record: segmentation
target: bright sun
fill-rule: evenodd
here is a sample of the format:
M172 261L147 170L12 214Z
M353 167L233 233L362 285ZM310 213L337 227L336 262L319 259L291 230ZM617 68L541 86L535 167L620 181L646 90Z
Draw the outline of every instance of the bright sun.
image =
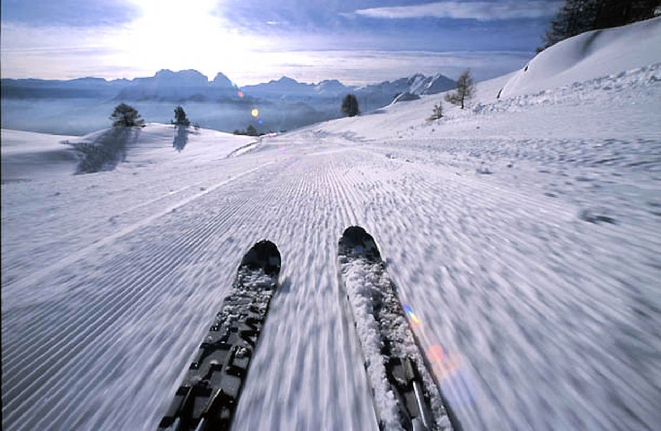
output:
M216 15L212 14L217 5L217 0L188 0L184 2L177 0L133 0L142 10L142 16L132 23L128 43L132 44L128 61L148 69L170 68L175 70L195 68L209 75L218 71L218 59L235 58L250 49L249 38L240 35Z

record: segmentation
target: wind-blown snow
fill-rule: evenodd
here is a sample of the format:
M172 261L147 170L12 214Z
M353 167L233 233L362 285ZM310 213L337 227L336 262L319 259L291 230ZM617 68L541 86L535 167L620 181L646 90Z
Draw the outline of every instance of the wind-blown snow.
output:
M266 238L276 242L284 260L280 280L236 413L234 430L278 429L375 430L373 408L354 328L349 324L337 278L336 241L348 225L360 224L374 236L402 299L420 322L416 330L443 390L465 430L507 430L530 429L653 430L661 423L658 401L661 397L661 296L657 287L661 274L661 77L657 50L650 51L647 64L632 61L605 42L600 52L613 52L609 72L590 66L589 56L572 67L578 82L545 83L514 97L495 96L515 74L480 84L472 108L462 111L446 104L442 120L426 122L443 94L395 104L370 115L332 121L259 141L201 130L179 151L172 146L177 135L171 126L151 125L143 129L136 143L114 170L82 175L26 176L23 182L9 181L2 184L2 376L3 426L7 431L42 429L146 430L155 428L232 281L241 256L255 241ZM630 40L653 38L649 46L661 46L659 20L611 30ZM29 137L2 130L3 176L7 143L42 138L49 147L66 138L40 135ZM583 43L581 36L563 44Z

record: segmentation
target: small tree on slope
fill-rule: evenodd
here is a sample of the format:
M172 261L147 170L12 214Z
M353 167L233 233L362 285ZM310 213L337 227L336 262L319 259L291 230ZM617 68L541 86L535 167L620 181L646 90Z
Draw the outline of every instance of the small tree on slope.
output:
M113 122L113 127L126 127L143 126L144 122L137 110L131 106L123 103L117 105L110 118Z
M470 75L470 69L466 69L457 80L457 92L446 94L445 99L446 101L455 105L459 105L463 110L466 103L471 100L475 92L475 86L472 78Z
M355 95L351 94L347 94L342 103L341 109L344 114L350 117L356 116L359 112L358 102Z
M246 130L246 134L249 136L257 136L259 135L256 128L252 125L249 125Z
M428 121L432 121L437 120L443 117L442 112L442 102L439 102L438 104L434 106L433 110L433 114L428 119Z
M186 127L190 126L190 122L186 115L186 114L182 106L178 106L174 109L175 119L173 123L173 124L177 125L186 126Z

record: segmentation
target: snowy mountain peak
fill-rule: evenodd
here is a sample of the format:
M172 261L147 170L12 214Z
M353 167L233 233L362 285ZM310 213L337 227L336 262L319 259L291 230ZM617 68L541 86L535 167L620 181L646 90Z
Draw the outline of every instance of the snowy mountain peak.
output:
M421 74L415 74L409 78L407 84L410 88L410 92L413 94L419 94L426 89L431 78L428 78Z
M295 80L295 79L284 76L281 77L281 78L276 81L270 81L272 82L276 82L284 84L302 84Z
M456 82L449 78L439 73L432 78L427 82L425 87L422 91L422 94L435 94L452 89L456 87Z
M385 81L378 84L372 84L361 87L356 90L356 94L363 110L367 111L388 105L395 100L402 102L403 101L416 100L421 95L435 94L452 89L456 87L456 83L452 80L439 73L433 77L426 77L425 75L417 73L407 78L402 78L392 81Z
M218 72L214 79L211 83L211 85L215 87L219 87L234 88L234 86L230 79L227 76L220 72Z
M284 96L305 96L313 94L313 86L309 84L301 83L291 78L284 76L277 80L272 80L264 84L250 85L241 88L245 93L263 97L270 96L275 96L279 97Z
M318 94L323 95L334 95L351 91L352 89L351 87L347 87L337 80L324 80L315 85L315 90Z
M159 86L174 86L197 87L203 87L207 86L209 82L208 77L196 70L192 69L175 72L164 68L156 73L153 78L144 78L150 80Z
M411 85L422 80L428 79L424 75L420 73L417 73L408 78L408 82L410 86Z

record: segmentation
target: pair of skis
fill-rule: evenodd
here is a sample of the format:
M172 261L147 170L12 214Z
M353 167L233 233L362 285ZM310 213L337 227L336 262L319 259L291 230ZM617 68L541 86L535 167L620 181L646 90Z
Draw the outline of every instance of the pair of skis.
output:
M381 430L433 431L451 428L438 387L434 381L405 316L404 310L385 268L374 239L361 227L353 226L346 229L338 244L339 279L345 290L363 353L377 421ZM281 262L279 251L273 242L262 241L255 244L242 259L234 283L176 394L172 403L159 425L159 430L183 431L193 430L198 431L229 430L233 417L271 300L277 288Z

